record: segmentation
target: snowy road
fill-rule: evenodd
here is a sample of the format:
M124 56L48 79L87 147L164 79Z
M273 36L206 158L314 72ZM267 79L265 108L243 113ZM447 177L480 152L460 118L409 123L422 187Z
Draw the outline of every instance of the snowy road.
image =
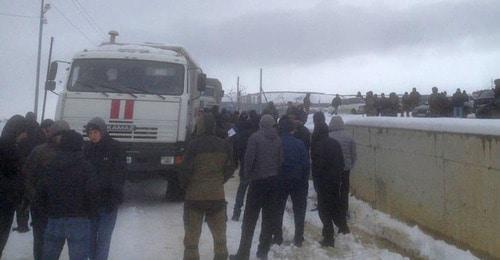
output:
M337 236L336 247L332 249L321 248L318 242L321 238L321 225L316 211L307 211L305 242L303 248L298 248L286 242L281 246L273 246L269 255L273 259L405 259L403 255L433 259L471 259L473 256L441 241L437 241L415 229L391 219L387 216L370 208L367 204L351 197L351 213L350 224L353 234ZM111 247L110 259L154 260L159 259L182 259L183 251L183 241L182 203L166 203L163 199L166 183L160 179L138 183L127 183L125 203L120 210ZM9 239L3 259L32 259L32 233L20 234L14 232ZM241 222L236 222L229 220L227 233L229 253L235 253L239 244ZM200 249L201 259L212 259L212 239L207 226L205 224L200 242ZM226 185L228 205L228 213L231 213L238 182L238 178L233 178ZM293 236L293 217L288 206L284 222L284 241L291 241ZM257 229L252 250L252 257L255 257L257 241L260 230ZM313 207L314 193L310 188L310 195L309 208ZM402 241L403 245L388 241L392 238ZM67 259L67 253L66 248L62 255L61 259ZM380 234L390 234L388 238Z

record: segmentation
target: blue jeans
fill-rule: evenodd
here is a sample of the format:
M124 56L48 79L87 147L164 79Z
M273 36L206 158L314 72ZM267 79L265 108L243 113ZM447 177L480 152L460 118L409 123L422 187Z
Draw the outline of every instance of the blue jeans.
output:
M91 231L90 254L90 259L95 260L105 260L108 258L112 235L115 225L117 217L117 209L111 211L107 211L101 210L96 217L91 219Z
M464 113L464 107L454 107L453 110L453 115L454 117L458 117L462 118Z
M88 259L89 251L90 225L89 219L85 218L49 218L44 235L43 252L43 260L58 260L66 240L68 241L69 258L72 260L84 260Z

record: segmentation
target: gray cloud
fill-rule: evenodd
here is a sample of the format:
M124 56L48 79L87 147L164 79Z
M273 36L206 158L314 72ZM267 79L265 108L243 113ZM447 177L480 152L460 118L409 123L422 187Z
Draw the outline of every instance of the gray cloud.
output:
M475 1L462 1L442 2L424 5L418 5L412 8L395 10L382 7L367 8L336 4L322 4L306 10L276 11L248 14L221 22L201 23L198 19L195 23L179 24L171 34L183 44L196 51L199 56L205 59L231 63L264 64L269 65L297 63L314 63L332 59L371 53L377 53L410 47L427 48L437 46L454 46L468 39L480 45L491 45L500 39L500 23L497 16L500 11L500 1L490 0L477 0Z

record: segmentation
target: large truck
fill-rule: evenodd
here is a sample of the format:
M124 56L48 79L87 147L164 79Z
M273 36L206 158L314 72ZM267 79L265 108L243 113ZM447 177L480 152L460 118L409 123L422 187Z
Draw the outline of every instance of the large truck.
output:
M93 49L86 49L76 54L72 60L62 93L59 94L55 119L67 121L71 127L85 136L85 125L92 117L101 117L107 122L109 135L123 144L126 150L127 174L129 178L146 178L159 174L168 178L170 190L171 184L176 185L176 168L182 162L185 145L194 129L195 117L200 109L200 98L206 86L206 76L200 68L184 48L177 46L170 46L158 44L131 44L117 43L115 39L117 33L111 32L111 40ZM57 72L57 63L52 63L50 69L46 88L51 89L55 88L55 76Z
M207 78L206 83L206 87L202 94L200 98L200 106L204 109L210 109L215 106L220 106L222 98L224 95L224 91L223 91L221 82L218 79L214 78Z

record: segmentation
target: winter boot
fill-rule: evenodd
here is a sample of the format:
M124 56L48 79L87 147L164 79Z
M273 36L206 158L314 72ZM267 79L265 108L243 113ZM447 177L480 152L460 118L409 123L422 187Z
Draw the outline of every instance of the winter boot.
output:
M346 224L345 226L339 228L339 233L343 234L345 235L350 233L350 229L349 228Z
M248 260L249 258L249 256L242 256L238 254L233 254L235 255L230 255L229 258L229 260Z
M239 210L235 209L233 212L232 220L235 221L239 221L240 213L241 215L241 210Z
M332 239L325 239L327 238L323 239L320 243L322 247L334 247L334 241L333 237Z

